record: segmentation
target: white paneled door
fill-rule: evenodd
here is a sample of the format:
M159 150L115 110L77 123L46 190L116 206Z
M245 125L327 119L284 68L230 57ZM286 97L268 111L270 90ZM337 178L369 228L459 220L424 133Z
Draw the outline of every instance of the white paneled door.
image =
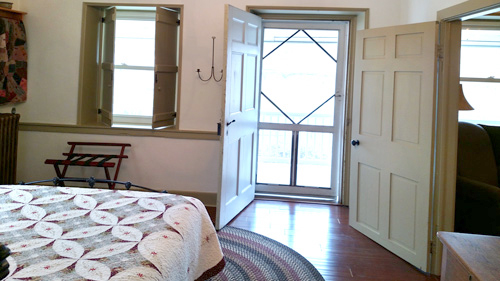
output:
M436 46L437 26L435 22L424 23L359 31L356 40L356 53L353 104L350 191L350 225L394 253L423 271L429 271L429 240L432 181L436 62Z
M226 68L225 72L226 82L224 101L224 111L222 122L221 138L222 142L222 171L221 186L218 194L216 228L219 229L223 227L254 199L255 189L256 158L258 131L258 102L260 91L260 76L262 28L261 18L228 5L226 9Z

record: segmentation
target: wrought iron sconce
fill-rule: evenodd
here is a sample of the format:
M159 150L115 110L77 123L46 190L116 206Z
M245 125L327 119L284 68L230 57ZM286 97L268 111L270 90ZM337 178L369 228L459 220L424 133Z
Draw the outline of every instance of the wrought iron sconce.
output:
M212 37L213 42L212 47L212 59L211 74L209 78L208 79L204 79L202 78L200 73L200 69L197 69L196 73L197 72L200 79L201 80L205 82L208 81L213 78L216 82L220 82L222 80L223 76L223 70L221 70L221 76L219 79L215 78L214 67L214 52L215 36Z

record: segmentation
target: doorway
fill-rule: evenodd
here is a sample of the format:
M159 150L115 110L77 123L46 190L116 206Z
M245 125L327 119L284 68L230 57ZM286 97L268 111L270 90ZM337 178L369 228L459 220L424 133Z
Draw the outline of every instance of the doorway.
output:
M256 191L263 193L324 197L338 203L340 191L344 127L346 82L347 72L347 49L349 21L311 21L267 20L263 22L262 68L257 166L257 180Z

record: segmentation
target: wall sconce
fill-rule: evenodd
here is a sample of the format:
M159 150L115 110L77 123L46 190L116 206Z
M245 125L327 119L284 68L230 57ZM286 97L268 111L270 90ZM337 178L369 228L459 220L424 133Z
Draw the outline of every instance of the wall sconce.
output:
M474 110L474 108L469 104L464 95L463 88L462 84L459 84L459 100L458 109L461 110Z

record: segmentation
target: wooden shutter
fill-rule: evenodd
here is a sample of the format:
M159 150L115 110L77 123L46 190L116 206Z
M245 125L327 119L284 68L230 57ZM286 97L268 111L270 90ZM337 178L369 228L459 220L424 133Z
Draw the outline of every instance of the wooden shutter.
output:
M177 52L178 14L177 12L161 8L157 8L156 21L155 56L155 84L154 95L153 118L152 127L155 128L174 125L176 115L176 111L177 74L178 70L177 63Z
M114 65L114 50L115 34L116 12L116 7L111 7L105 10L103 20L103 33L102 50L101 73L101 122L108 126L112 126L113 106L113 87Z
M98 92L100 92L100 86L99 69L100 65L97 59L100 49L98 46L100 41L98 33L101 27L102 9L88 5L84 5L85 13L84 11L85 17L83 25L82 38L82 44L80 72L80 81L79 88L80 88L79 99L78 124L90 124L94 125L98 123L97 116L97 109L99 108L100 104Z

